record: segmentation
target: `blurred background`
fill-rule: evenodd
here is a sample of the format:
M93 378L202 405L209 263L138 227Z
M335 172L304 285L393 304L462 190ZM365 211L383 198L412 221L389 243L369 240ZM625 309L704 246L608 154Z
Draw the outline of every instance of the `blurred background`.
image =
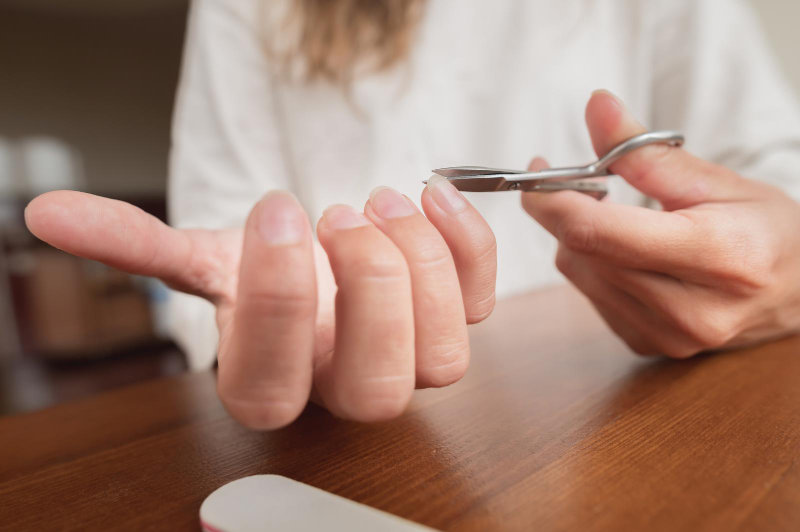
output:
M169 130L189 0L0 0L0 416L30 411L144 379L186 372L185 358L167 336L164 309L166 289L156 281L128 276L91 262L77 259L41 244L23 226L23 206L35 195L54 189L75 189L129 201L164 220ZM800 43L795 21L800 20L800 3L777 0L752 0L777 54L800 97L800 63L795 59Z

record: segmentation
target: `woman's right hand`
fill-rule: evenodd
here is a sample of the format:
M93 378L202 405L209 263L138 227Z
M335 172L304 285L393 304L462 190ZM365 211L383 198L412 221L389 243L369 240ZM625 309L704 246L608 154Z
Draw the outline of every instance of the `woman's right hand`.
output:
M327 209L317 225L319 244L315 243L307 216L293 196L283 192L268 193L252 210L244 228L228 230L176 230L129 204L78 192L60 191L37 196L26 209L26 224L36 236L62 250L136 274L158 277L174 289L204 297L216 305L220 340L218 355L218 394L230 413L243 424L254 429L273 429L289 424L302 412L310 396L337 416L362 421L386 420L402 413L415 387L443 387L462 378L469 361L468 325L485 319L493 309L496 260L494 235L480 215L450 183L434 179L422 194L423 215L408 198L383 186L373 191L363 213L341 204Z

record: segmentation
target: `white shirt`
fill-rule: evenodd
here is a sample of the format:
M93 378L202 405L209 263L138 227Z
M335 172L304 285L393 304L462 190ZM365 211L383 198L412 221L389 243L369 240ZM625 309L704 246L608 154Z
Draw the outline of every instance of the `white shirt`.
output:
M800 199L800 112L758 28L755 15L739 0L430 0L409 60L391 71L357 80L349 101L339 88L324 84L300 85L275 76L264 52L263 14L259 0L194 0L174 121L170 190L171 222L178 227L222 228L242 225L252 205L266 192L277 187L293 191L307 209L313 223L332 202L362 206L373 186L390 185L417 199L432 168L467 164L523 168L534 155L545 156L552 165L578 165L595 159L583 119L585 105L593 89L606 88L620 96L643 123L652 129L676 129L686 134L688 150L754 178L774 182ZM552 264L557 243L520 209L517 193L469 195L496 233L499 253L498 295L504 296L562 280ZM211 306L183 295L172 298L173 330L194 368L208 367L216 355L216 333ZM613 201L644 204L645 198L619 180L611 180Z

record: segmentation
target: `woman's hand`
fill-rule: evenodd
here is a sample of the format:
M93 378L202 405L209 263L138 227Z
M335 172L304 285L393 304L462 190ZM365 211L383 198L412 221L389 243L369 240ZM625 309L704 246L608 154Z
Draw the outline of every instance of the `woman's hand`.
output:
M467 325L485 319L493 308L496 265L495 237L476 210L446 181L434 180L422 194L423 215L408 198L387 187L374 190L363 213L342 205L327 209L317 226L320 245L314 242L307 215L291 194L272 191L253 208L243 229L216 231L173 229L129 204L76 192L52 192L36 198L26 209L26 224L36 236L63 250L136 274L158 277L175 289L204 297L216 305L220 336L218 392L228 411L247 427L272 430L292 422L302 411L313 389L314 398L337 416L363 421L385 420L402 413L415 387L445 386L462 378L469 361Z
M598 201L574 192L523 195L523 207L560 241L557 266L593 303L612 329L639 354L663 354L681 359L706 350L741 346L800 331L800 205L773 187L741 177L729 169L696 158L682 149L653 145L633 153L616 163L612 170L646 195L659 200L665 212ZM645 131L614 96L600 91L593 96L587 108L587 122L596 152L600 156L622 141ZM542 159L532 161L531 169L547 167Z

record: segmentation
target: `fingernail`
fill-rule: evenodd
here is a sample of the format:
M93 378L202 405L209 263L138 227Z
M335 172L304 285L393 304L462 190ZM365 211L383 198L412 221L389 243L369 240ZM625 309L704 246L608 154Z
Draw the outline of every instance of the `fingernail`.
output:
M468 204L466 200L460 192L444 177L438 175L434 175L428 180L427 187L438 206L446 212L450 214L457 214L463 211L467 208Z
M256 228L262 239L269 245L288 245L300 243L305 235L307 221L305 213L292 194L282 191L272 191L265 196L257 208Z
M323 213L322 219L327 226L334 230L342 230L355 228L365 226L370 224L369 220L364 215L348 205L334 205L327 208Z
M386 219L400 218L410 216L418 212L416 208L409 199L395 190L388 187L377 187L370 193L370 204L374 212L381 218Z

